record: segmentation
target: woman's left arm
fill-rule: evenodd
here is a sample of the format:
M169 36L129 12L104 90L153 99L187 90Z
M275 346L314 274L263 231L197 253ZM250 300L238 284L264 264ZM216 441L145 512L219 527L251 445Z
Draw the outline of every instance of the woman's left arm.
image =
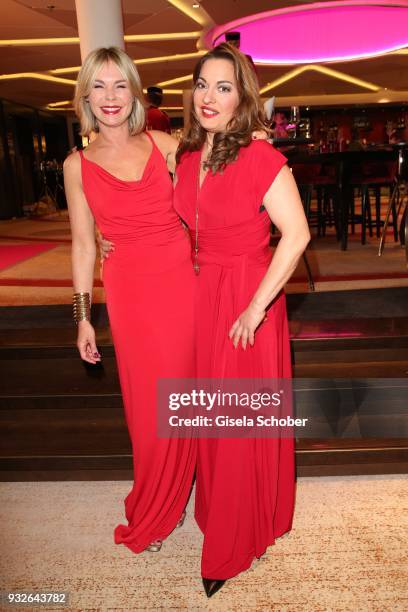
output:
M255 337L255 331L265 318L267 307L287 282L295 270L298 262L310 239L310 234L301 199L295 181L289 168L285 165L281 169L264 197L263 203L273 223L281 231L281 236L273 257L268 269L246 310L239 316L232 326L229 335L236 348L241 340L244 350L248 342L252 347Z

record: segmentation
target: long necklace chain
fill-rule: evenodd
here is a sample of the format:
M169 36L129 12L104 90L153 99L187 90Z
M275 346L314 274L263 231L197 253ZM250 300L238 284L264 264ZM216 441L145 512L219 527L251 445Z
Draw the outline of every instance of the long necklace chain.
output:
M198 260L198 253L199 249L198 242L198 232L199 210L199 206L198 199L199 201L200 182L201 164L200 162L197 180L196 206L195 215L195 236L194 259L194 265L193 265L196 275L198 275L200 271Z
M197 275L200 273L200 268L198 260L199 245L198 240L199 209L199 197L202 185L200 186L201 167L205 165L209 158L211 154L211 149L209 149L209 153L207 150L207 156L206 160L202 161L200 152L200 161L198 169L197 180L196 206L195 213L195 234L194 257L194 270ZM204 184L205 176L204 175L203 182ZM205 171L208 172L208 169Z

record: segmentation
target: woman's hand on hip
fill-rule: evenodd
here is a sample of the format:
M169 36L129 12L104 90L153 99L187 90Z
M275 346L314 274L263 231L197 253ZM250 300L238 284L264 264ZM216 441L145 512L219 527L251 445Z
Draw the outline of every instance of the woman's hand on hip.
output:
M83 320L78 323L77 345L81 358L88 363L95 364L101 361L101 357L96 346L95 331L93 327L89 321Z
M100 231L96 231L96 238L99 249L100 255L100 257L102 261L105 259L109 258L109 254L115 250L115 244L110 241L104 238Z
M255 336L255 332L258 327L266 318L266 314L264 310L252 304L250 304L245 311L242 312L230 329L229 336L233 343L236 349L240 341L244 350L249 342L252 347L254 344Z

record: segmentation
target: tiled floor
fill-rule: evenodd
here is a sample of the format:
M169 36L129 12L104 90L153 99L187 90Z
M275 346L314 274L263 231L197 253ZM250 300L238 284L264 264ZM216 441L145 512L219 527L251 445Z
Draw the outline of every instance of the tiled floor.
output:
M160 553L133 554L128 549L113 543L113 528L124 521L123 500L132 483L126 481L1 483L2 552L0 561L3 590L69 591L70 599L69 610L117 611L148 611L167 610L197 612L208 610L220 611L299 612L402 612L408 609L407 552L408 504L406 475L300 478L297 487L297 499L292 531L278 540L250 569L231 580L210 601L205 598L200 577L200 560L202 536L193 518L193 497L190 502L184 527L174 531L164 543Z

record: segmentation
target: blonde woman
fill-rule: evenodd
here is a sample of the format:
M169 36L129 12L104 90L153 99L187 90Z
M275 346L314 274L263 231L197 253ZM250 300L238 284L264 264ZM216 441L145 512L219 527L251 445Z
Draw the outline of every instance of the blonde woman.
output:
M90 316L95 256L94 227L96 223L107 239L114 242L115 249L104 263L103 276L107 306L116 355L127 424L133 448L134 484L125 501L125 512L128 525L117 525L114 536L116 543L123 543L136 553L146 550L159 551L163 541L183 518L184 509L191 489L196 457L196 442L188 439L158 439L156 431L156 384L159 377L188 378L194 376L193 331L193 299L194 273L191 265L190 244L172 204L173 189L169 174L174 168L174 153L178 143L163 132L144 132L145 104L139 76L132 60L121 50L113 47L97 49L87 57L79 73L75 97L75 106L84 136L94 132L98 135L87 148L69 156L64 163L64 176L72 233L72 264L74 291L74 317L78 326L77 345L82 359L93 364L100 360Z

